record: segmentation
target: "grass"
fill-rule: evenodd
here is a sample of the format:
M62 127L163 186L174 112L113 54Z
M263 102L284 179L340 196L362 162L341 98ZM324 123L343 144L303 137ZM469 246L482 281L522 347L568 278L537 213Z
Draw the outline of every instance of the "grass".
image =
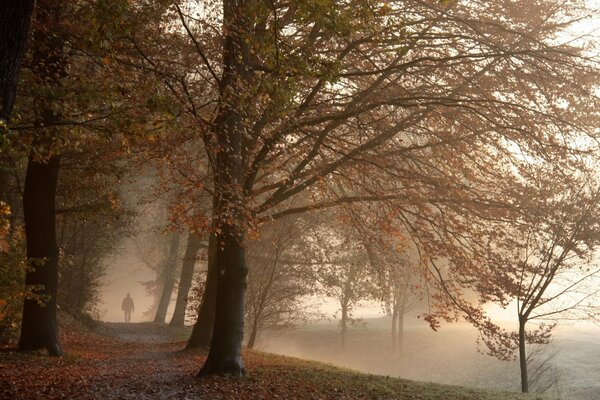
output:
M419 382L385 376L367 374L316 362L258 352L246 352L246 357L251 365L249 379L258 383L277 382L286 382L293 385L297 383L304 387L309 392L289 398L308 399L317 398L348 399L354 399L445 400L512 400L539 399L539 396L531 396L514 393L480 390L440 384Z

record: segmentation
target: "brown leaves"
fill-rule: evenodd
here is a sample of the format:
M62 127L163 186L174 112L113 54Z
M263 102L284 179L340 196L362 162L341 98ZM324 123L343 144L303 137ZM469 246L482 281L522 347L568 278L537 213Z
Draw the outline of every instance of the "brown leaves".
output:
M362 374L297 359L254 352L245 352L244 359L250 374L244 378L213 376L197 379L196 374L205 357L201 354L179 351L184 347L182 342L159 342L178 334L169 327L153 324L113 324L102 330L118 336L136 338L144 343L128 342L86 331L83 327L63 316L61 320L63 326L61 339L67 354L59 359L34 353L21 353L6 351L0 353L0 398L13 399L139 399L186 398L235 400L242 399L304 399L308 400L327 399L382 399L386 398L431 400L445 398L450 399L479 400L496 398L488 394L428 384L422 384L391 378Z

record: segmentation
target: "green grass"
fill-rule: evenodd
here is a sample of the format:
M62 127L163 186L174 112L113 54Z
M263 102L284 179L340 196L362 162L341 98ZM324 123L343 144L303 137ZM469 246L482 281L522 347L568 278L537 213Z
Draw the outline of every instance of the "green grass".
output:
M266 382L287 382L293 386L295 382L309 390L315 387L315 398L375 399L424 400L525 400L544 399L538 395L525 395L514 393L483 390L431 383L419 382L385 376L367 374L322 363L252 351L244 354L253 366L247 379L260 384ZM312 398L309 396L299 396L295 398Z

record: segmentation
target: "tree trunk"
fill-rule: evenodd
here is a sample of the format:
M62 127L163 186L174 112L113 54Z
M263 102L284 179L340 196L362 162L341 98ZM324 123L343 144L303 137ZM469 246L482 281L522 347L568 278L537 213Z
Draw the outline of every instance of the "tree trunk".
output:
M175 272L177 268L177 256L179 245L180 234L176 232L172 234L169 246L169 254L166 262L164 266L164 279L163 287L154 320L155 323L165 323L167 311L169 306L175 282Z
M343 305L342 307L341 314L341 319L340 323L341 327L341 344L343 349L347 348L346 347L347 322L348 318L347 310L347 306Z
M204 375L216 373L240 376L246 374L241 357L244 329L244 301L248 269L246 263L244 243L248 218L244 194L244 155L242 142L247 130L251 128L252 123L246 120L253 105L251 98L251 88L254 75L248 62L252 50L248 44L254 39L257 16L253 2L242 0L223 0L223 29L226 34L223 43L223 70L219 88L220 102L214 125L214 136L217 140L218 148L213 147L216 158L214 168L214 198L213 217L216 224L217 244L216 255L217 289L214 328L209 355L198 375Z
M60 160L59 156L51 156L47 162L37 160L33 149L29 156L23 198L23 202L27 250L28 270L26 274L26 285L36 285L35 293L41 296L42 303L37 299L26 299L24 305L19 350L35 350L45 348L52 355L61 355L62 353L58 340L56 314L57 309L56 305L58 284L58 250L56 242L55 215L55 198Z
M526 346L525 329L525 325L526 321L520 318L521 320L519 323L519 358L521 378L521 389L523 393L528 393L529 391L528 373L527 366Z
M254 348L257 336L258 328L258 322L260 318L260 315L256 315L253 321L249 340L247 345L248 349L252 349Z
M0 120L8 121L14 105L16 94L19 67L25 50L31 23L31 19L34 2L33 0L21 0L17 1L3 1L0 10L0 53Z
M398 307L398 339L397 341L398 345L398 349L400 356L404 356L404 319L408 309L409 294L406 288L404 288L404 291L399 291L400 301Z
M245 369L241 357L241 352L244 330L244 295L246 286L247 268L242 238L234 230L235 228L222 223L217 250L217 290L214 329L209 353L206 361L199 374L200 376L214 373L241 376L245 374Z
M36 98L34 102L38 118L35 123L36 127L44 130L36 134L29 156L23 198L23 209L27 247L28 270L26 274L26 285L35 285L34 292L42 296L38 299L26 299L24 303L21 333L19 344L19 350L33 350L46 348L51 355L61 355L61 351L58 340L56 315L57 309L58 275L58 250L56 233L55 200L60 160L54 141L56 130L46 128L61 120L58 110L62 107L52 89ZM33 41L32 71L37 81L49 89L60 87L61 79L66 75L67 57L62 50L67 37L61 26L61 3L57 0L38 0L36 4L36 17Z
M202 246L202 243L194 233L190 232L188 236L185 253L182 266L176 303L172 318L170 322L170 326L175 327L183 327L185 322L185 314L188 302L189 291L192 285L192 281L198 252Z
M217 288L217 266L216 262L217 240L215 234L211 233L209 239L208 257L207 274L205 286L200 307L199 307L197 320L193 327L191 335L186 345L186 349L199 349L208 350L212 339L214 326Z
M398 352L400 356L404 355L404 310L400 310L399 314L398 315L398 331L397 346Z
M398 315L398 311L396 306L394 303L393 305L392 317L391 322L391 331L392 341L391 339L392 347L392 353L395 353L397 350L397 336L396 323Z

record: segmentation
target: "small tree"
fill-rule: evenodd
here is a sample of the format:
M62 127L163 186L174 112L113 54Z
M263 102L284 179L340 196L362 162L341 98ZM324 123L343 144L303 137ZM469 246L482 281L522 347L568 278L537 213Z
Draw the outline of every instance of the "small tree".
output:
M306 265L303 252L303 235L309 222L305 219L301 219L297 217L289 217L266 225L261 231L258 239L249 243L248 255L249 271L246 305L246 326L248 330L248 348L253 348L260 331L265 328L278 329L290 327L296 322L307 317L309 313L306 306L302 302L302 298L314 293L314 285L311 267Z
M374 297L375 291L375 281L373 272L370 268L366 250L362 243L353 236L355 232L351 229L346 231L342 230L342 223L333 231L331 226L323 225L312 231L312 249L314 260L311 260L317 265L315 273L325 295L334 299L339 303L340 321L340 338L342 347L345 347L348 328L348 324L356 322L353 316L353 309L363 300Z
M569 320L597 319L600 310L597 295L600 269L593 264L596 250L600 244L600 188L595 180L584 174L574 177L567 177L562 172L554 174L549 166L543 164L522 170L521 194L514 205L519 211L520 218L506 223L503 231L497 224L493 239L487 244L490 251L487 266L478 270L479 276L475 286L484 302L498 301L505 308L511 301L516 303L518 331L508 332L494 325L480 310L463 308L470 320L480 328L481 337L491 354L503 359L509 359L517 352L519 361L522 392L529 392L532 379L538 379L539 371L529 374L532 358L527 355L528 346L541 346L550 343L553 328L562 321ZM535 329L528 328L531 322L538 323Z
M600 272L596 266L591 266L596 248L600 245L600 193L596 187L568 188L561 192L557 192L557 185L554 183L543 188L548 199L548 209L527 209L534 220L523 233L515 269L517 312L519 325L517 341L518 345L522 392L528 392L530 382L528 368L527 344L543 344L549 341L552 328L561 320L597 318L599 310L596 295L599 290L596 285L591 285ZM540 324L539 328L533 331L527 330L527 323L535 321L550 321L550 324Z

